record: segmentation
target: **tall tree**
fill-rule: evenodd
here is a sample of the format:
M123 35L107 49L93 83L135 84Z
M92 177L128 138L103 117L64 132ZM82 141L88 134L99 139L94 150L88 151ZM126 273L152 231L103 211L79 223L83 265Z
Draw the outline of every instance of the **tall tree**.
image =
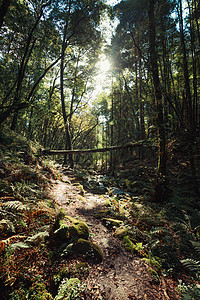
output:
M75 95L75 89L77 74L77 66L75 68L74 86L72 89L71 110L68 115L66 109L64 78L65 78L65 70L68 64L66 61L67 59L66 51L71 48L72 49L84 45L90 44L92 49L95 46L90 43L95 37L99 42L98 32L96 28L100 20L100 15L102 11L105 7L101 1L97 1L93 0L89 4L82 1L74 1L76 2L70 1L65 1L58 12L62 21L63 26L61 54L60 73L60 83L61 101L64 124L65 128L66 144L66 149L70 150L72 147L70 131L70 122L72 115L73 111L73 107ZM73 168L73 160L72 155L69 155L69 163L71 168ZM77 65L78 67L79 58L77 58ZM66 163L66 157L65 155L64 164Z

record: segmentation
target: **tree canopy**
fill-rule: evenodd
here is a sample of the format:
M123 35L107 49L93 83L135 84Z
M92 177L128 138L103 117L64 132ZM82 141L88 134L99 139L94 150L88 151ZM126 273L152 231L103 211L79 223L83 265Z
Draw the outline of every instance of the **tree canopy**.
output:
M1 21L1 59L0 71L1 83L0 126L9 126L41 144L46 149L58 150L87 149L120 145L139 140L157 144L157 171L165 180L167 176L168 143L181 134L189 143L189 157L195 190L198 195L194 149L199 132L199 44L200 40L199 27L199 5L197 1L165 0L120 1L110 8L104 1L91 0L87 1L24 1L14 0L9 2L1 1L2 12ZM104 80L108 85L103 93L98 94L96 79L98 62L101 58L102 52L111 65L110 71L106 73ZM119 152L103 155L107 165L113 166L113 159L123 155ZM102 31L102 23L109 19L114 29L107 25L103 28L112 35L109 41ZM64 163L74 167L73 155L65 156ZM88 163L96 164L98 155L90 156ZM82 159L75 157L76 163L80 164Z

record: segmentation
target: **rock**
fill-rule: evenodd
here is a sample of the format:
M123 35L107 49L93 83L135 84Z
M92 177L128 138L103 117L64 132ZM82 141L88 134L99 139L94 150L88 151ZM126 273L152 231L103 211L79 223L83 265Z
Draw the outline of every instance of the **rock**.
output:
M77 239L79 238L88 239L89 235L89 229L86 223L84 222L78 221L80 222L77 222L71 226L69 228L70 238L77 238Z
M105 226L113 228L111 227L118 227L122 225L123 223L123 221L110 218L103 218L103 219L102 221Z
M54 231L53 236L54 238L58 240L62 243L68 242L70 239L73 240L77 240L80 238L86 239L87 240L89 236L89 229L86 223L81 221L79 221L73 218L70 218L73 224L72 225L68 225L64 223L56 230Z
M69 243L71 244L67 245L67 248L66 246L62 252L61 257L67 257L72 253L73 243ZM61 246L60 249L62 246L61 244Z
M123 239L123 237L127 235L128 233L128 229L126 227L120 226L122 227L117 228L114 234L116 238Z
M77 223L81 222L81 221L74 218L70 216L67 216L67 220L68 218L73 224L77 224Z
M78 254L79 254L83 255L88 258L92 258L98 261L102 261L103 257L102 251L101 250L99 246L87 240L81 238L73 245L72 249L73 253Z
M11 236L15 234L15 229L13 223L11 221L4 219L3 218L0 222L0 237L2 238L6 238Z
M68 216L67 218L72 222L72 224L69 228L70 234L70 238L79 238L88 239L89 235L89 229L86 223L78 220L72 217Z
M61 240L59 241L64 242L68 240L69 240L70 236L69 226L66 224L62 224L58 229L54 231L53 236L56 239Z
M69 279L65 278L60 285L58 291L58 295L53 299L58 300L67 300L76 299L80 299L81 293L80 287L81 283L79 279L77 278L71 278Z

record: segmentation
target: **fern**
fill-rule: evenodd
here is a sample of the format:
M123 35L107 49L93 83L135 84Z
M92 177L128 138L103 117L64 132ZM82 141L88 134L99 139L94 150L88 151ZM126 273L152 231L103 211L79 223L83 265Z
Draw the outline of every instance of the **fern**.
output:
M150 231L150 235L153 236L157 236L167 234L170 232L164 227L157 227L155 228L154 229Z
M188 270L190 272L194 274L195 274L195 275L199 280L200 276L200 261L197 261L193 259L188 259L190 258L182 260L181 261L181 262Z
M195 249L195 250L199 255L200 253L200 242L195 241L191 241L192 244Z
M16 235L11 237L10 237L6 239L1 240L0 243L0 255L12 242L13 241L14 241L19 238L23 238L25 237L20 235Z
M27 244L23 242L17 242L19 243L15 243L10 246L11 250L22 249L27 249L31 247Z
M18 201L9 201L5 203L4 202L3 207L4 209L13 210L11 211L19 212L28 211L29 209L29 207L28 206L23 204L22 202Z
M37 241L44 241L46 237L47 238L49 235L50 234L46 231L42 232L40 232L30 237L28 237L26 241L29 243L35 243Z
M191 222L190 217L185 210L181 210L181 211L183 218L177 217L175 218L178 224L182 226L182 228L188 232L191 232L192 230Z

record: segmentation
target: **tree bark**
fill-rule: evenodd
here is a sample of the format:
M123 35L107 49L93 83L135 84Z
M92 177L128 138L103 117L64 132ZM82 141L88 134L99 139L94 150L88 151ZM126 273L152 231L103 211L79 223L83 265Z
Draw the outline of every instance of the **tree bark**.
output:
M178 12L179 16L180 32L181 42L183 54L184 79L184 80L186 96L187 116L188 122L186 123L187 127L188 140L189 150L189 158L191 167L191 171L193 184L194 192L198 201L199 197L200 199L200 194L199 187L197 179L196 171L196 167L194 161L194 156L193 152L194 144L195 128L194 121L195 119L193 113L192 105L192 101L190 85L189 74L187 56L185 43L184 30L183 23L182 4L182 0L179 0L179 8Z
M168 197L167 193L166 182L166 165L167 161L166 146L165 127L163 114L162 95L158 67L158 57L156 47L156 29L154 12L155 0L149 0L149 9L148 13L149 19L149 37L150 63L152 75L154 91L156 108L156 123L158 135L158 165L157 170L158 172L154 187L154 200L157 202L161 202L166 201Z
M158 68L158 58L156 48L156 30L155 23L154 8L155 0L149 0L149 35L150 57L150 61L153 80L154 91L156 107L156 120L158 132L159 146L158 168L158 172L165 176L166 174L166 161L167 163L166 147L165 130L163 114L162 99L162 95L161 91L159 75Z
M69 3L68 12L66 17L66 21L64 31L62 46L61 55L60 74L60 87L62 111L63 118L64 124L66 149L70 150L72 149L70 133L69 128L68 118L67 117L65 104L64 87L64 68L65 68L64 64L65 52L67 44L67 40L68 20L68 15L70 14L71 6L71 2ZM72 155L70 153L69 158L69 163L71 168L73 169L74 165L74 163ZM67 161L67 157L65 154L63 164L65 165Z
M184 81L186 96L186 100L187 112L186 110L187 116L186 125L187 123L187 129L193 132L194 130L194 121L192 113L192 101L190 85L189 76L188 65L186 48L185 43L184 31L183 24L182 5L182 0L179 0L179 7L178 12L179 18L180 32L180 36L182 48L183 57Z

